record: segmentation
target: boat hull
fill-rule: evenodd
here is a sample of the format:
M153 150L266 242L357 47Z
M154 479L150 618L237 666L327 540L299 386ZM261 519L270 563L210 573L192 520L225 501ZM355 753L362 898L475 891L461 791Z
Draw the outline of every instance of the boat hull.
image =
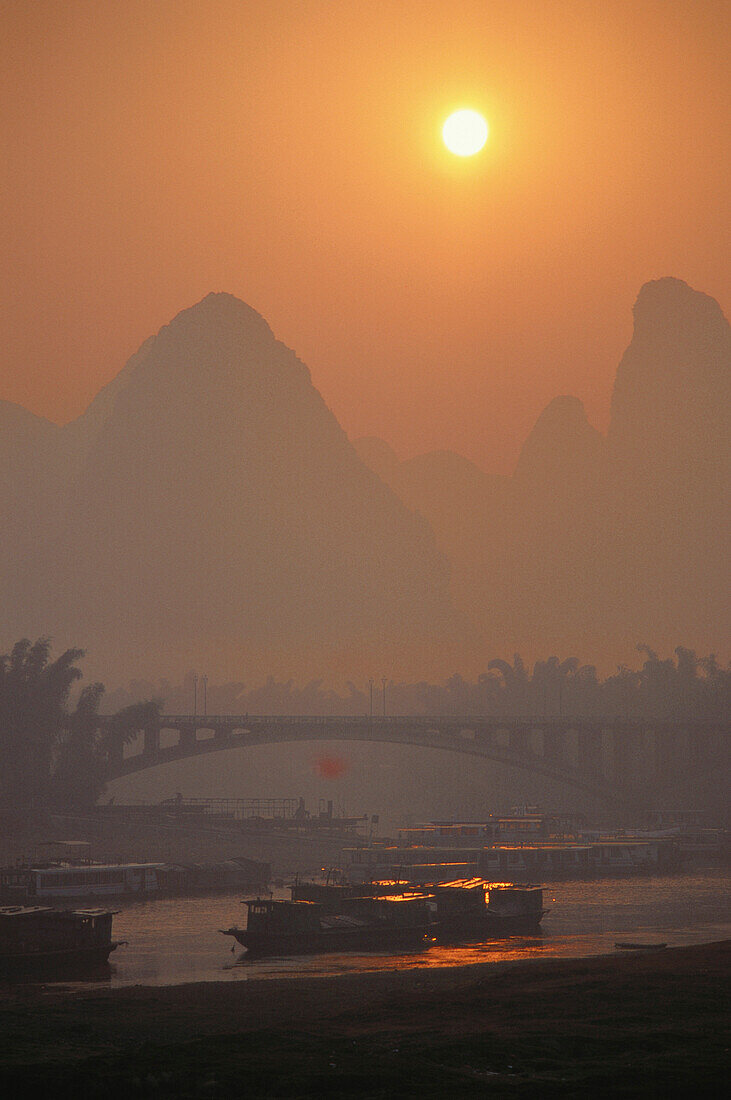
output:
M370 928L325 930L319 932L251 932L245 929L228 929L224 934L233 936L247 951L248 956L313 954L356 951L375 952L398 950L417 950L428 946L433 942L424 928L387 929L374 927Z
M535 936L541 933L541 922L547 911L543 910L534 913L508 916L500 916L485 912L477 914L466 914L447 919L439 925L436 934L437 942L448 943L507 938L514 936Z
M98 969L107 965L110 955L118 945L115 941L108 944L59 950L43 950L21 953L10 953L0 954L0 978L24 975L76 974Z

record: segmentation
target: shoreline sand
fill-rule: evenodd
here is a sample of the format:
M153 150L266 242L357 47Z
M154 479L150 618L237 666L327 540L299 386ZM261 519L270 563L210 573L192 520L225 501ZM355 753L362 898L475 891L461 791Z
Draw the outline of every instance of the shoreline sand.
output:
M54 1096L286 1097L345 1096L624 1096L663 1097L694 1093L695 1097L720 1094L728 1062L728 999L731 941L646 953L620 953L584 959L552 959L316 977L84 991L16 986L0 995L0 1084L9 1098L31 1090Z

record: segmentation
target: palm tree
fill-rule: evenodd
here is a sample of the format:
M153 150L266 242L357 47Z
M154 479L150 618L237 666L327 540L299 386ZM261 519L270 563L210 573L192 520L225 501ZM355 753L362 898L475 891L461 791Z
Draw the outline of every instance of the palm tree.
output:
M27 639L18 640L9 655L0 658L0 799L9 806L27 806L48 795L54 752L59 742L66 715L65 709L71 687L82 675L74 663L83 656L83 650L69 649L53 662L50 658L51 644L49 638L40 638L33 644Z
M497 670L503 675L505 710L518 716L527 713L528 707L528 676L521 656L515 653L513 666L501 659L492 659L488 665L488 671Z

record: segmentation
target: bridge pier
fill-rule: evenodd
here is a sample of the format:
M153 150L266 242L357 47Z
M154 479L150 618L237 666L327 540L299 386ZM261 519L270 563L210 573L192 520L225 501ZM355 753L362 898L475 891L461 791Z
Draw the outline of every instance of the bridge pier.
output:
M475 731L477 740L483 745L488 746L494 745L495 741L495 729L491 726L478 726Z
M546 761L558 767L565 766L568 762L568 756L567 735L566 730L551 728L544 728L543 735L543 756Z
M662 730L654 733L654 764L656 777L662 782L670 781L681 772L685 756L687 763L687 754L682 751L684 739L681 732L673 730Z
M602 731L598 729L578 730L578 767L581 772L595 779L601 779L603 775L603 748Z
M143 732L143 754L147 757L158 755L160 750L160 726L146 727Z
M110 770L113 772L122 766L124 759L124 743L120 736L108 744L106 752Z
M179 727L179 745L180 749L190 750L194 748L197 740L197 726L192 724Z
M637 783L638 758L639 756L637 743L639 734L635 729L615 728L612 734L612 778L614 782L622 786L631 786Z
M728 762L729 731L722 721L656 721L624 718L512 717L421 717L393 716L388 718L307 716L185 715L160 715L141 731L142 751L126 754L111 718L100 716L99 727L107 742L108 780L152 767L157 763L250 744L293 742L320 739L364 740L445 749L534 770L550 778L609 795L612 779L618 795L635 798L649 804L653 800L654 782L692 790L696 773L705 768L720 772ZM206 731L199 742L198 731Z
M530 740L531 732L529 728L510 729L508 740L510 750L521 755L527 755L531 750L531 744Z

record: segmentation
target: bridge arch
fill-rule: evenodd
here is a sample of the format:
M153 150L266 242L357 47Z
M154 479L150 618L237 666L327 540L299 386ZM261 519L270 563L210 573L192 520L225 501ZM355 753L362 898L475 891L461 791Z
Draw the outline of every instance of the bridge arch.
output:
M640 743L647 734L647 723L593 719L441 717L397 717L219 716L161 716L156 726L143 731L143 751L126 757L121 751L111 758L106 779L110 781L165 764L213 752L271 744L298 743L322 740L384 743L442 750L483 759L535 773L613 803L641 802L642 783L636 772ZM660 744L676 744L678 738L664 730L655 730L656 744L648 759L658 757ZM177 743L161 745L160 734L164 730L177 734ZM607 755L612 757L613 768L607 769ZM607 753L607 738L613 743Z

